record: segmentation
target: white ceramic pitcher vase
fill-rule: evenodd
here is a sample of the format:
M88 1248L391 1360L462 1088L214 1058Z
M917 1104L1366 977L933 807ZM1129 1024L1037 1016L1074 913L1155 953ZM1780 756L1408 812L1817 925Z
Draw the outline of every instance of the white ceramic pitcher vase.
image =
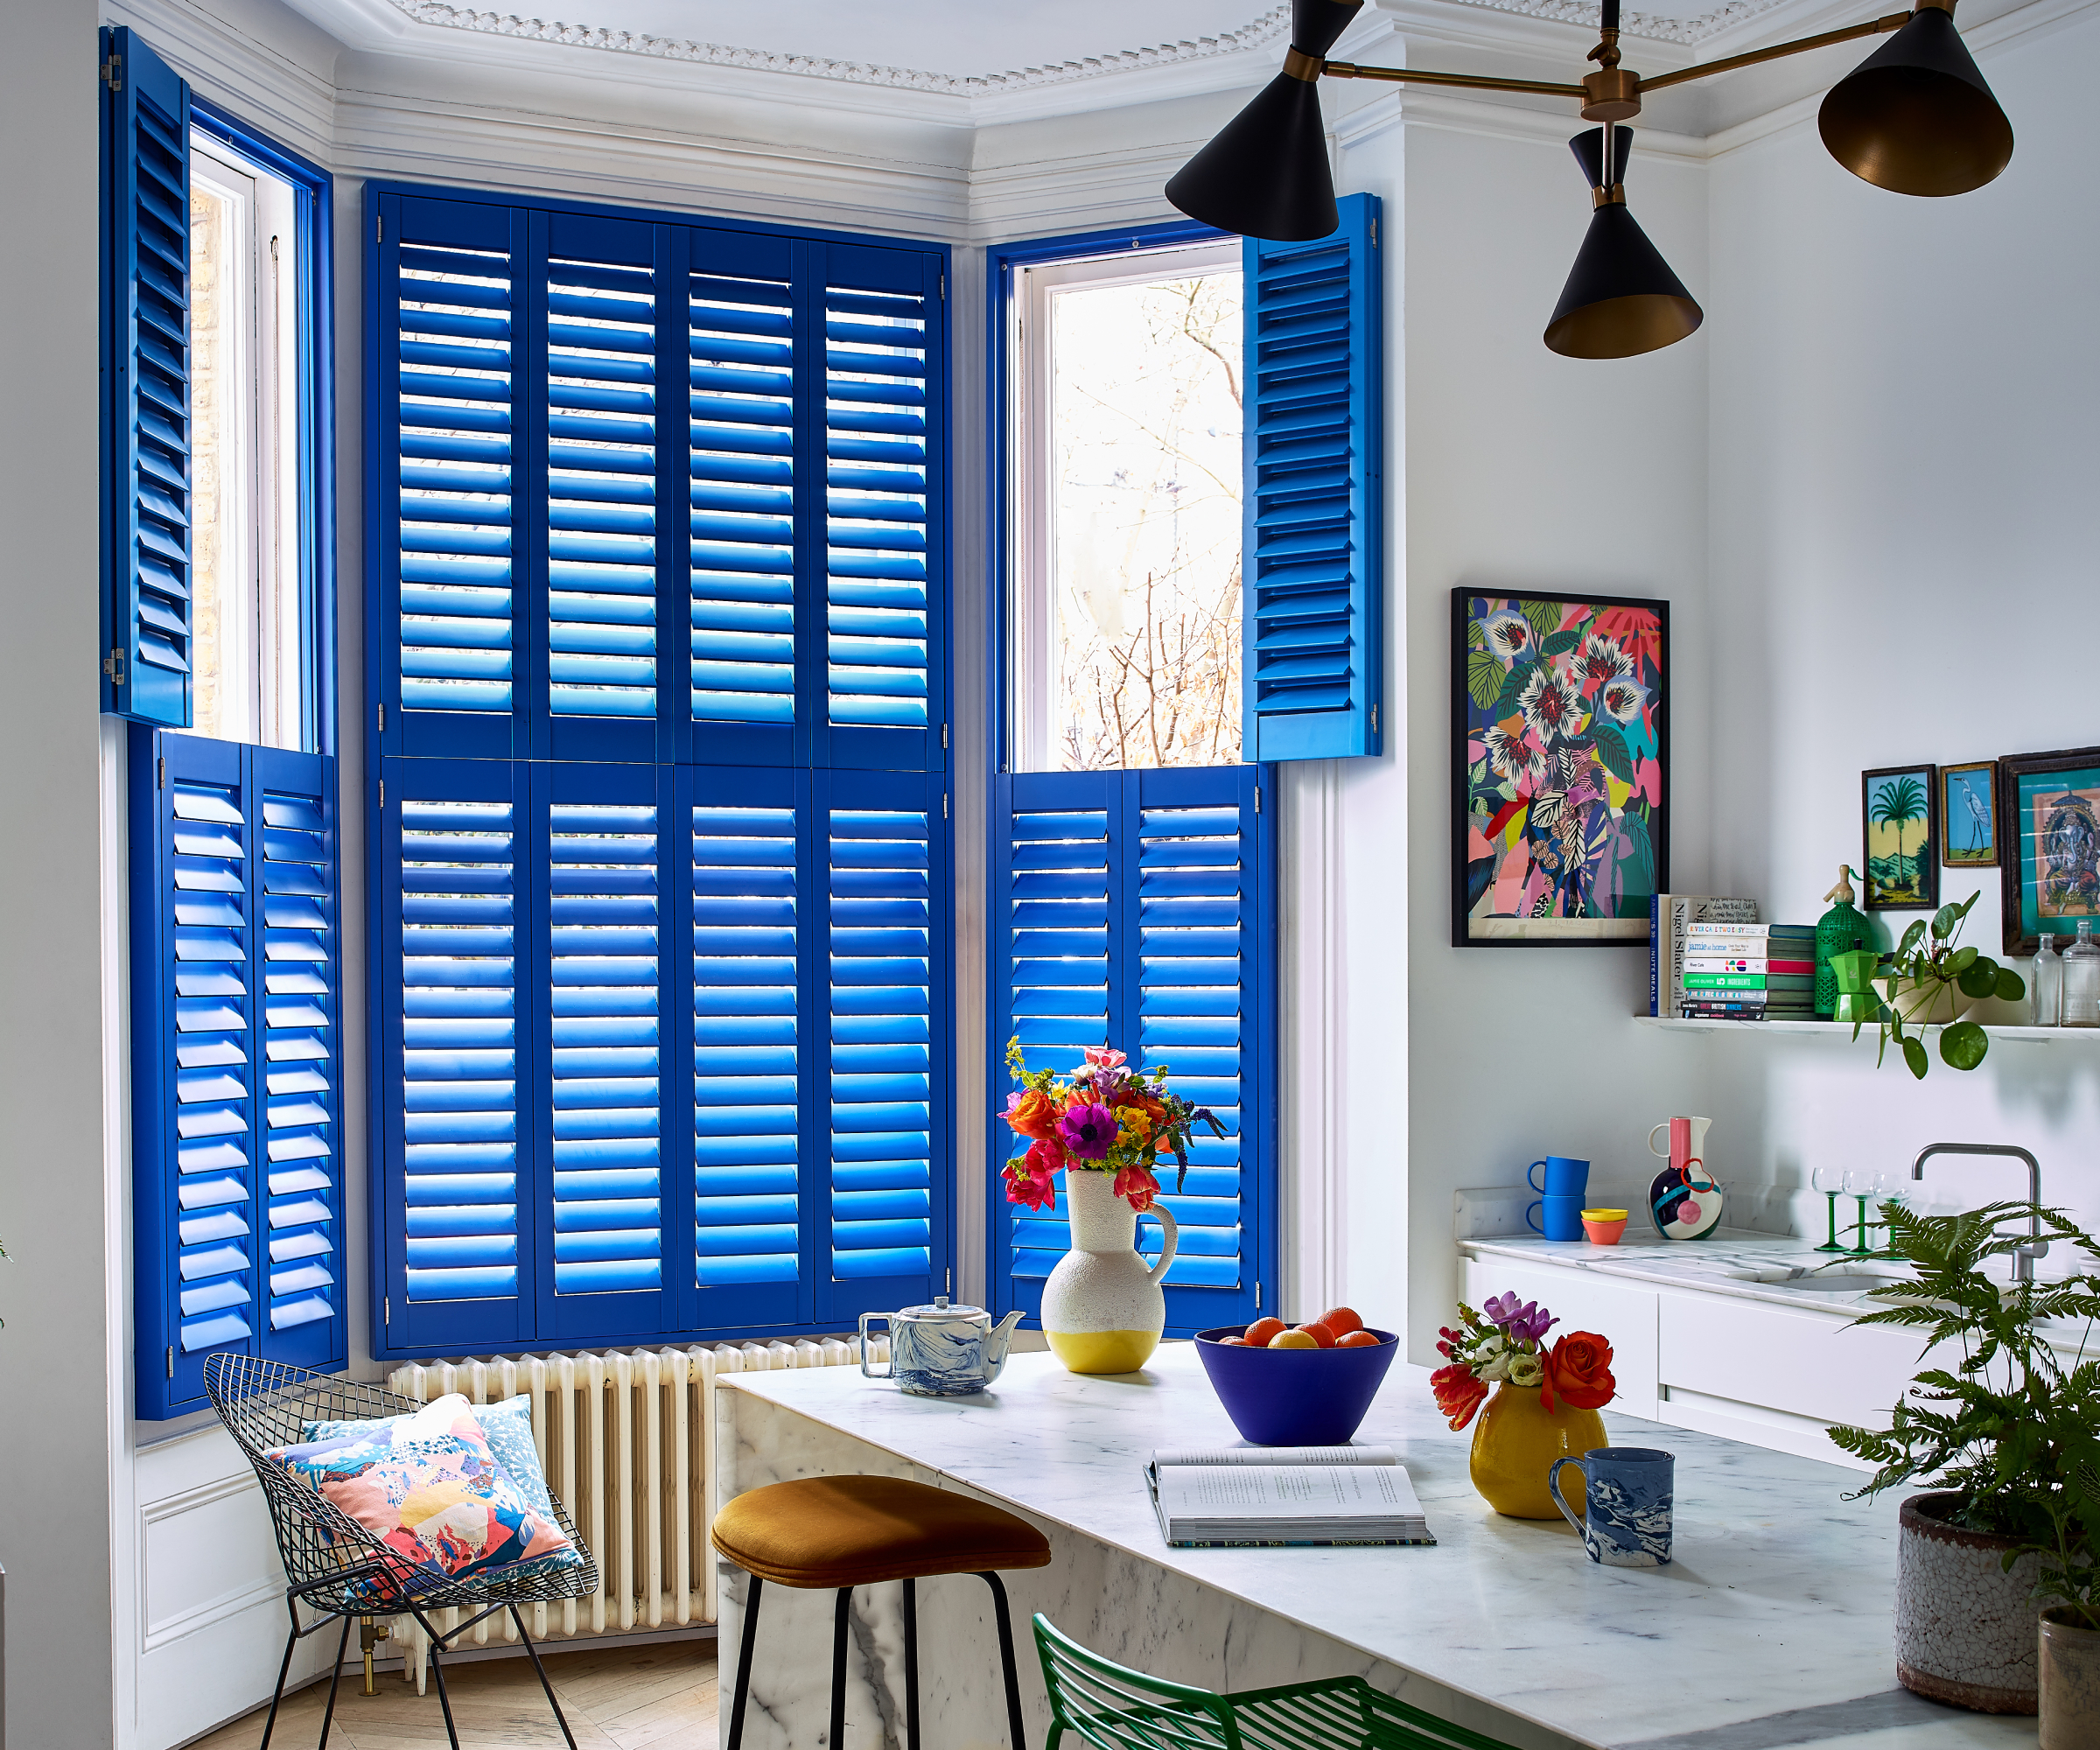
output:
M1176 1253L1179 1227L1171 1213L1157 1205L1148 1214L1164 1227L1164 1245L1157 1263L1149 1265L1135 1249L1138 1213L1114 1192L1113 1173L1068 1168L1063 1176L1072 1250L1055 1265L1043 1289L1040 1318L1049 1345L1071 1371L1082 1374L1116 1374L1138 1370L1152 1354L1163 1333L1166 1308L1160 1282Z

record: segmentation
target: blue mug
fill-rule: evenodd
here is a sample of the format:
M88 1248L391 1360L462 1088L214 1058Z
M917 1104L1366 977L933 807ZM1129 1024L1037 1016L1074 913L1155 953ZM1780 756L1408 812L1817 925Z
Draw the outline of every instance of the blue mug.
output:
M1674 1454L1657 1449L1607 1446L1556 1460L1549 1471L1549 1492L1560 1512L1580 1534L1590 1559L1604 1565L1654 1568L1671 1562L1674 1510ZM1572 1464L1585 1476L1585 1516L1578 1521L1559 1493L1559 1474Z
M1586 1200L1584 1197L1548 1195L1532 1203L1526 1212L1527 1223L1549 1241L1578 1241L1586 1238L1580 1216ZM1534 1212L1543 1212L1543 1220Z
M1590 1169L1589 1161L1555 1156L1532 1163L1527 1171L1527 1180L1532 1189L1543 1196L1564 1196L1582 1199L1587 1196L1587 1178ZM1545 1179L1542 1184L1536 1175L1543 1169Z

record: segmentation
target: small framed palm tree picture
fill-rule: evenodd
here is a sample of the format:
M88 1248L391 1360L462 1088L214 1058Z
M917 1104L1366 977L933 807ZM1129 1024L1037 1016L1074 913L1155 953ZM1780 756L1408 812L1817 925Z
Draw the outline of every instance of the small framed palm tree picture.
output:
M2000 863L1995 830L1997 815L1996 761L1985 761L1941 768L1941 828L1944 841L1941 861L1948 867L1995 867Z
M1862 778L1865 903L1867 909L1933 909L1937 907L1940 829L1937 773L1932 765L1866 771Z

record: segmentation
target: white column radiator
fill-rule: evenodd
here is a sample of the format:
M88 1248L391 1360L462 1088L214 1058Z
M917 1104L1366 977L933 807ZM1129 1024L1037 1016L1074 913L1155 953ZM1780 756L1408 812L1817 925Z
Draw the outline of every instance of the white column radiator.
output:
M785 1368L858 1365L858 1337L549 1356L403 1365L387 1376L388 1390L419 1403L457 1391L477 1405L529 1393L535 1439L550 1490L563 1502L600 1565L600 1590L584 1600L529 1606L533 1637L559 1640L716 1622L718 1578L706 1536L717 1507L711 1390L718 1374ZM420 1691L424 1687L427 1641L412 1618L402 1616L393 1624ZM485 1620L470 1632L469 1644L516 1642L515 1629L507 1614ZM436 1614L441 1630L461 1618L457 1611ZM886 1360L887 1340L875 1339L874 1359Z

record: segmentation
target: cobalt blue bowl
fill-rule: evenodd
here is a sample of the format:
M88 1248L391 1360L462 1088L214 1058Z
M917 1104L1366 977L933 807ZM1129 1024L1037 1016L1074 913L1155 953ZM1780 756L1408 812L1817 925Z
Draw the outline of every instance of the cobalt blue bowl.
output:
M1228 1415L1244 1440L1264 1446L1320 1446L1346 1444L1354 1437L1397 1351L1396 1337L1390 1332L1373 1329L1378 1346L1326 1349L1271 1349L1223 1346L1221 1338L1240 1335L1243 1327L1229 1326L1199 1333L1194 1343L1202 1365Z

